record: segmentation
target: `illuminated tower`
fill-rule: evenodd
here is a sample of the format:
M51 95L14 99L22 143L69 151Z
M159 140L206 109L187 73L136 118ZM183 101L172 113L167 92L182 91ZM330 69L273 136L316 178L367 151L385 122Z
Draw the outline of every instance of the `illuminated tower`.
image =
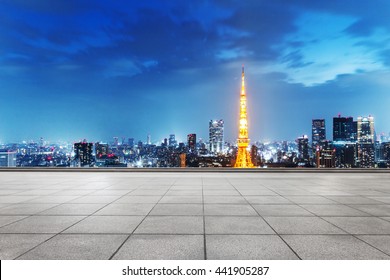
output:
M239 136L237 141L238 147L236 162L234 166L236 168L253 168L253 164L251 160L250 154L247 148L249 144L248 134L247 111L247 105L245 85L245 80L244 67L242 67L242 85L240 97L240 111L239 132Z

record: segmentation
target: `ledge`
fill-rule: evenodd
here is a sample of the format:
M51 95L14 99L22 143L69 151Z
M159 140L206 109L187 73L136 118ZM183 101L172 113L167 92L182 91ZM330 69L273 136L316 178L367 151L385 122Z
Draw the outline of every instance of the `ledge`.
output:
M245 168L241 169L231 168L65 168L49 167L45 168L37 167L11 167L7 168L0 168L0 172L125 172L145 173L143 172L152 173L156 172L161 173L179 173L183 172L188 173L390 173L390 169L366 169L362 168L344 169L333 169L323 168L319 169L315 168Z

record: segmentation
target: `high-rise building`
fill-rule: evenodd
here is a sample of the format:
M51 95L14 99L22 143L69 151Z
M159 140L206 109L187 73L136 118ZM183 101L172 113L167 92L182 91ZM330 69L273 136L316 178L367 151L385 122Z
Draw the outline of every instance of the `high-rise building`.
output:
M213 153L221 153L223 152L224 144L224 121L222 120L210 120L209 125L209 140L210 152Z
M318 148L316 151L316 166L319 168L334 168L335 166L335 159L336 149L325 148L323 149Z
M390 165L390 143L388 142L386 142L381 144L383 153L382 158L383 161L387 163L387 167L388 166Z
M358 146L358 166L362 168L369 168L374 167L375 163L375 148L374 143L366 142L361 142L357 144Z
M188 134L187 136L187 140L188 146L189 148L192 152L196 150L196 134Z
M336 150L335 159L335 165L336 167L347 168L356 167L357 165L357 144L353 142L338 141L334 141L336 142L333 142L332 147Z
M308 162L309 160L309 147L308 136L306 135L301 136L303 137L298 137L296 141L298 146L298 158L302 161Z
M130 147L131 148L135 147L134 146L134 138L128 138L128 144Z
M177 142L175 138L175 134L170 134L169 137L168 145L171 146L175 147L177 144Z
M367 117L358 117L357 122L357 129L358 151L358 163L359 167L365 168L374 167L375 163L375 138L374 119L371 115Z
M312 145L314 153L316 151L317 147L321 147L323 142L326 140L326 134L325 119L313 119L312 122Z
M91 165L93 160L92 155L93 147L93 143L81 142L77 143L74 143L74 146L75 160L77 160L79 165L82 166L87 166Z
M356 127L357 123L357 122L353 121L353 117L341 117L341 115L338 115L338 117L334 117L333 120L333 141L356 141L357 133Z
M358 142L363 143L374 143L375 134L374 123L374 118L371 116L365 117L361 117L359 116L357 120L357 138Z
M99 159L106 159L109 153L109 148L108 144L102 143L97 142L96 144L95 142L95 148L96 158Z
M244 67L242 67L242 74L240 100L240 107L239 130L239 134L237 142L238 148L236 160L234 167L237 168L252 168L253 165L249 151L247 150L249 143L248 129L247 112L247 103L245 83L245 78Z
M113 137L113 141L114 139L113 144L114 146L118 146L119 144L119 138L117 137Z
M146 141L147 145L151 145L151 136L149 133L147 136L147 143Z
M5 149L1 149L0 152L0 167L16 167L16 158L17 152L15 151L10 151Z

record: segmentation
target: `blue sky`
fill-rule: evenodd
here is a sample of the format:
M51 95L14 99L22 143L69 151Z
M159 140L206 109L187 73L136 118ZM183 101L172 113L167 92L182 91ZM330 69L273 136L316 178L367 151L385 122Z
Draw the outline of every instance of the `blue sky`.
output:
M211 1L144 1L62 0L52 1L2 0L0 4L0 142L27 140L42 137L53 141L87 139L92 141L109 140L116 136L145 140L149 132L153 141L158 141L172 133L183 141L188 133L197 133L198 137L208 140L208 120L216 118L225 119L225 140L234 141L237 136L238 111L241 65L245 64L249 105L249 135L252 140L292 140L302 134L311 134L311 118L325 118L327 122L327 135L330 140L332 117L341 114L347 116L374 115L377 133L390 133L390 16L390 2L385 0L365 1L339 0L252 1L217 0Z

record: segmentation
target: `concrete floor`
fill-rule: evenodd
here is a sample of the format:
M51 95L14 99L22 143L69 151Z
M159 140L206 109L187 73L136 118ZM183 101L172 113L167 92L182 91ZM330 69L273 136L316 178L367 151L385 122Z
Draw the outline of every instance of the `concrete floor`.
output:
M302 172L260 173L246 173L130 172L0 172L0 259L236 259L390 259L390 173L306 173Z

